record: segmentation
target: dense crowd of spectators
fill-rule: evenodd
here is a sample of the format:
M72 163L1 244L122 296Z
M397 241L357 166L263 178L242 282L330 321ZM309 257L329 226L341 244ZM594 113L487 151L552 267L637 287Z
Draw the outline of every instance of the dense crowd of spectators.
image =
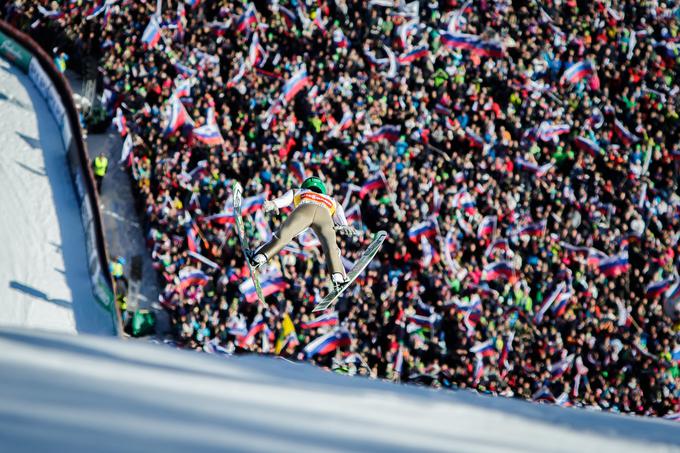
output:
M178 343L205 350L271 352L348 372L436 386L475 389L496 394L659 416L680 411L680 344L678 280L680 198L676 192L679 125L680 12L671 0L418 1L407 4L392 1L308 0L239 2L224 0L107 1L15 2L6 2L4 17L44 42L57 39L71 58L94 57L99 63L108 110L125 118L131 152L126 158L144 214L149 246L163 285L161 301L171 313ZM336 307L339 319L329 315L325 326L309 328L315 301L326 292L329 280L312 237L273 262L287 287L276 286L265 308L245 298L239 286L248 280L248 271L230 219L231 181L240 180L249 196L276 197L299 183L301 173L321 176L337 200L344 204L361 237L340 240L346 258L353 263L378 229L390 234L378 256ZM253 213L248 224L252 245L260 243L282 220ZM308 343L328 331L329 353L313 354ZM299 86L285 83L306 70L308 79Z

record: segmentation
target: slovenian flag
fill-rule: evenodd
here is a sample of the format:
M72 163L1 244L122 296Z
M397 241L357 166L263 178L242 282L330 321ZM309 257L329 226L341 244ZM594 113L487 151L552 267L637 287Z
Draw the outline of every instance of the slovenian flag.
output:
M157 45L161 38L161 29L155 17L153 15L143 33L141 40L149 49L153 49Z
M493 344L492 340L488 340L484 342L479 342L470 348L470 352L473 353L479 357L491 357L496 354L496 350Z
M633 143L637 143L640 139L627 129L623 123L619 120L615 118L614 127L615 131L620 140L627 146L629 146Z
M280 15L283 19L288 29L291 30L295 25L297 18L296 14L292 11L283 6L279 5L278 7L278 11Z
M481 37L474 35L462 33L451 33L447 31L442 31L440 37L442 44L452 49L461 49L468 50L482 56L488 56L494 58L501 58L504 54L503 48L500 42L492 41L484 41Z
M295 72L292 76L284 85L282 89L282 96L285 102L289 102L309 83L309 79L306 68L304 66Z
M243 33L251 28L251 27L257 20L255 14L255 9L254 4L250 3L245 11L238 19L235 24L237 33Z
M558 362L551 365L548 369L551 375L551 379L554 381L562 377L571 367L574 359L574 355L573 354L566 357Z
M364 183L359 192L359 197L362 199L369 193L373 192L381 188L386 188L386 183L382 175L378 173Z
M192 133L194 138L200 142L208 146L219 146L223 144L223 139L221 135L218 127L214 124L206 124L198 128L193 129Z
M316 355L325 355L335 350L340 347L346 347L351 345L351 335L347 330L343 329L341 330L336 330L316 338L304 348L304 353L308 359L313 357Z
M561 292L558 296L551 309L552 313L557 317L561 316L565 313L567 308L568 308L569 302L573 294L570 289L567 291Z
M187 246L190 251L196 252L200 252L201 249L198 236L198 227L194 221L192 220L189 225L186 229L187 237Z
M191 286L205 286L209 281L208 276L200 270L192 267L185 267L180 270L178 274L180 279L179 290L184 291Z
M485 216L480 223L478 227L477 236L480 239L491 236L493 235L496 229L497 223L497 216Z
M500 278L508 280L513 277L514 273L513 267L511 263L507 261L500 261L485 265L483 269L483 281L491 281L496 280Z
M656 282L653 282L647 285L645 292L647 298L655 298L667 291L671 284L671 281L667 279Z
M547 223L546 219L541 221L529 224L519 228L513 235L520 236L525 236L540 237L544 235L546 229Z
M577 148L588 153L594 157L599 155L600 156L604 155L605 151L599 146L597 142L581 136L579 136L574 139L574 143Z
M250 66L254 67L263 62L264 57L265 53L264 48L260 45L258 33L254 32L249 49L248 60Z
M429 49L427 45L423 45L414 48L408 52L400 55L398 58L398 62L403 65L405 64L409 64L414 61L421 58L427 57L429 54Z
M628 253L627 251L618 255L608 258L601 260L598 266L600 272L604 275L608 277L613 277L628 271L629 267L628 257Z
M164 131L164 135L168 136L173 134L179 130L186 124L192 126L194 125L193 121L189 116L179 98L173 97L170 102L168 122Z
M567 83L574 84L585 78L589 77L595 74L594 67L590 61L581 61L573 64L565 71L560 80L560 83L563 84Z
M262 332L267 331L268 327L264 319L261 314L258 314L253 321L251 326L246 335L241 338L239 342L241 347L253 344L256 336Z
M392 143L398 142L400 135L400 127L395 125L384 125L374 132L367 135L367 139L371 142L377 142L383 139L387 140Z
M552 306L559 297L565 290L566 286L565 282L560 282L553 292L546 298L541 306L537 312L534 318L535 323L540 323L548 309Z
M263 193L250 197L244 199L241 206L241 211L243 215L251 214L262 208L266 199L266 193Z
M305 180L305 169L303 163L299 161L291 161L288 166L292 175L297 179L300 184Z
M274 268L270 268L269 272L260 276L260 284L264 298L285 290L288 286L280 272ZM239 285L239 290L244 296L247 302L251 303L257 301L257 293L253 282L251 278L247 278L244 282Z
M361 210L359 205L360 204L356 203L348 209L345 213L345 217L348 223L352 224L353 223L362 223Z
M590 61L580 61L569 66L560 79L560 84L570 83L572 84L580 82L582 80L595 74L595 68Z
M414 243L418 243L421 237L431 238L436 236L437 232L436 225L432 220L428 220L418 223L409 229L408 233L408 237L410 241Z
M567 124L558 124L556 125L544 123L539 128L538 133L538 137L543 141L551 141L563 134L569 133L571 126Z
M304 329L308 329L317 328L325 326L336 326L339 322L338 313L335 311L323 314L305 323L302 323L301 326Z

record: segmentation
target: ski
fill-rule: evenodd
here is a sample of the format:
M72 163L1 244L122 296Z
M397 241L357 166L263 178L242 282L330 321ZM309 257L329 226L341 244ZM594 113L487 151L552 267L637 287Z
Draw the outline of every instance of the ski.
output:
M312 312L322 311L330 307L338 298L356 279L363 271L378 252L387 236L386 231L379 231L376 235L374 239L365 250L353 268L347 274L348 279L347 283L336 289L334 289L316 305Z
M239 182L235 181L232 186L233 196L233 202L236 231L248 267L250 271L250 275L254 285L259 302L265 307L267 307L262 291L259 279L259 273L251 264L249 258L251 251L246 238L243 218L241 209L243 189Z

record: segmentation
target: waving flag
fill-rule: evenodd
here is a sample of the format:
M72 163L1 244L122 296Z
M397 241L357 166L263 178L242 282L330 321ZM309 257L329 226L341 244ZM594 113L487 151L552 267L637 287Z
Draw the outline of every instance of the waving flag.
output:
M161 38L161 29L155 17L156 16L152 16L149 22L142 35L141 41L150 49L155 48Z
M608 277L613 277L628 271L629 267L628 257L628 253L627 251L618 255L608 258L604 259L599 263L598 267L600 272L604 275Z
M568 124L559 124L555 125L544 123L539 127L538 133L538 137L543 141L551 141L563 134L569 133L571 126Z
M508 280L514 276L514 269L511 263L507 261L500 261L485 265L483 269L483 281L491 281L496 280L500 278Z
M217 125L213 124L206 124L198 128L193 129L193 137L200 142L208 146L221 146L224 142Z
M178 289L181 291L184 291L191 286L204 286L210 281L207 275L198 269L191 267L185 267L180 270L178 274L180 282Z
M477 342L474 346L470 348L470 352L473 353L479 357L490 357L494 356L497 352L493 344L492 340L488 340L484 342Z
M260 44L259 37L257 32L254 32L252 38L249 50L248 58L248 62L250 66L254 67L258 65L264 61L265 50Z
M484 255L487 258L494 254L497 251L506 252L510 251L509 243L507 239L503 238L500 238L493 241L487 248Z
M186 228L187 240L187 246L190 251L197 252L201 251L198 235L198 227L194 221L192 220Z
M301 184L305 179L305 169L303 163L299 161L291 161L288 165L291 173L297 180Z
M578 149L587 152L593 156L602 156L606 153L596 142L587 138L579 136L574 139L574 143Z
M191 77L181 80L179 82L175 81L176 86L173 93L173 97L178 98L185 98L191 96L191 89L196 81Z
M220 213L209 216L204 218L204 220L212 222L220 225L235 224L235 218L232 206L226 210Z
M418 223L411 227L408 231L408 237L410 241L414 243L418 243L421 237L430 238L436 236L437 232L436 224L432 219L428 219L428 220Z
M614 129L618 137L623 141L626 146L629 146L634 143L637 143L640 139L626 128L624 124L619 120L615 119L614 125Z
M551 379L554 381L562 377L571 367L574 359L574 355L572 354L566 357L558 362L551 365L548 369L551 375Z
M43 16L53 20L56 20L61 18L65 16L64 12L60 10L48 10L39 4L37 7L38 10Z
M218 264L202 255L196 252L190 251L189 250L188 255L190 257L214 269L219 269L221 268Z
M284 85L282 89L282 96L285 102L290 102L303 88L309 84L309 79L306 68L304 66L295 72L292 76Z
M238 33L243 33L251 29L251 26L257 22L255 13L256 11L254 5L251 3L249 3L247 8L243 14L238 18L235 24L237 34Z
M356 223L362 223L361 210L359 205L360 204L356 203L348 209L345 213L346 220L349 224Z
M570 299L574 295L570 289L560 293L551 308L551 310L554 316L559 317L563 315L568 307Z
M268 327L264 319L260 313L254 319L252 324L245 336L241 338L241 341L239 341L241 347L253 344L257 335L267 330Z
M193 121L189 116L179 98L173 97L170 102L168 122L164 131L164 135L168 136L173 134L179 130L186 124L192 126L194 125Z
M523 236L542 237L545 233L547 222L544 218L544 220L526 225L517 229L512 235L519 236Z
M335 311L329 313L325 313L311 320L306 323L302 323L301 326L304 329L310 329L317 328L325 326L336 326L339 322L338 313Z
M429 56L429 49L427 45L422 45L412 49L406 53L400 55L397 60L400 64L404 65L405 64L409 64L416 60Z
M264 298L285 290L288 286L280 272L275 268L271 268L265 273L260 275L260 282ZM245 297L246 301L251 303L257 301L257 294L251 278L247 278L244 282L239 285L239 290Z
M417 19L413 19L400 25L397 29L397 42L403 49L407 49L409 46L408 38L418 32L419 24Z
M344 329L340 330L336 330L316 338L306 346L305 345L304 351L307 358L311 358L317 355L325 355L335 350L340 347L346 347L351 345L351 335L347 330Z
M560 282L553 292L546 298L534 317L534 321L538 324L542 321L543 317L547 311L565 290L566 286L565 282Z
M262 208L266 199L266 193L263 193L243 199L241 209L243 215L251 214Z
M362 199L369 193L373 192L381 188L386 188L386 183L382 175L383 174L378 173L364 183L359 192L359 197Z
M553 164L552 163L548 163L541 166L528 161L518 156L515 160L515 167L520 170L524 170L535 174L540 177L544 175L548 171L552 168Z
M595 71L594 67L590 61L581 61L573 64L565 71L560 80L560 83L563 84L567 83L574 84L578 83L582 79L595 75Z
M279 5L278 8L278 12L286 24L287 30L292 30L295 25L297 17L295 13L283 6Z
M656 298L668 290L671 284L671 280L666 279L660 281L649 283L646 288L645 293L647 298Z
M504 54L503 48L501 43L494 41L484 41L481 37L474 35L456 32L452 33L447 31L441 31L440 36L442 44L451 49L461 49L468 50L482 56L488 56L494 58L501 58Z
M394 143L398 141L400 136L400 127L395 125L384 125L376 131L372 133L370 133L365 137L371 142L377 142L384 139L390 142Z
M485 216L480 223L478 227L477 233L477 237L480 239L492 236L496 230L497 220L497 216Z

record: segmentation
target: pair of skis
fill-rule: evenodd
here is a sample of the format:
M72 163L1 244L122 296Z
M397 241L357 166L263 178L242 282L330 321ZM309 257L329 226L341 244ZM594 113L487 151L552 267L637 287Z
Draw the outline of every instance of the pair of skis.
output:
M315 312L321 311L326 309L333 305L338 298L356 279L360 275L380 249L387 236L386 231L380 231L375 236L372 242L364 251L353 267L347 274L347 282L339 287L335 288L318 303L313 310ZM243 196L243 191L242 187L238 182L234 182L233 187L233 199L236 230L246 260L259 302L265 307L267 306L264 299L259 279L259 272L251 265L249 257L251 252L245 233L244 222L241 207Z

